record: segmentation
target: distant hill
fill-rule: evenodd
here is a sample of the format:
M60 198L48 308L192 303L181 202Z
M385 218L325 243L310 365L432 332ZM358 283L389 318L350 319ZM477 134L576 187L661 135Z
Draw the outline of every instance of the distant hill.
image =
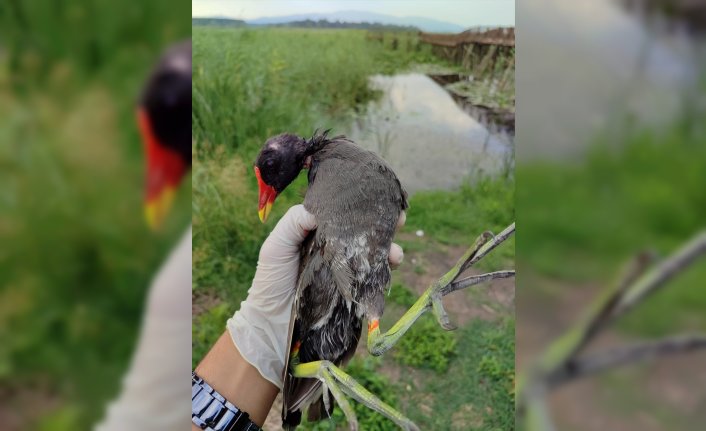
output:
M241 27L247 25L245 21L237 19L226 18L216 17L208 17L206 18L192 18L192 26L209 26L232 27Z
M457 33L464 30L463 26L455 24L423 17L399 17L388 15L369 12L357 11L342 11L331 13L312 13L273 17L264 17L245 21L251 25L282 25L295 22L298 23L312 21L318 22L324 20L333 23L337 22L342 23L359 23L380 24L404 27L415 27L426 32Z
M404 26L388 24L374 23L367 22L355 23L335 21L333 22L326 20L304 20L302 21L293 21L280 24L267 24L267 26L284 27L311 28L330 28L353 29L361 29L387 31L405 31L418 32L419 28L412 26Z

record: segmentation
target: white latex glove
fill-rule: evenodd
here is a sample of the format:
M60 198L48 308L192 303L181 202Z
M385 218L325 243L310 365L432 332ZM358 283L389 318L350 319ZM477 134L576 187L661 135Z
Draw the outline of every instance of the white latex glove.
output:
M261 247L256 273L246 300L242 302L240 308L226 324L233 341L243 358L257 369L263 377L281 389L283 385L282 376L286 353L288 330L299 267L300 245L310 230L315 229L317 225L314 216L306 211L302 204L291 207L280 220ZM397 267L403 260L403 250L396 244L392 244L389 260L392 267ZM404 223L405 216L403 212L398 227Z
M190 428L189 402L184 395L189 389L190 383L188 378L191 368L191 267L192 233L190 228L184 235L154 279L150 287L139 338L130 367L123 379L122 390L119 396L111 402L101 423L95 427L94 431L122 431L131 430L154 431L169 431Z

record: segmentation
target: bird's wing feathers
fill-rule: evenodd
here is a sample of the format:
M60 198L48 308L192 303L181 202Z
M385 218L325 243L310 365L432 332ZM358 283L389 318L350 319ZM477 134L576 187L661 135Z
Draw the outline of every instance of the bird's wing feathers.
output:
M293 345L301 341L300 329L298 312L302 289L304 285L301 275L311 259L314 249L313 245L314 243L315 231L311 231L302 243L300 259L300 267L299 271L300 275L297 285L289 326L289 330L287 350L287 355L283 372L284 376L282 418L284 423L296 426L300 422L301 415L296 415L295 419L289 417L290 412L301 410L304 403L314 398L314 394L321 389L321 381L314 379L308 379L294 378L291 373L290 368L290 362Z
M381 314L384 303L382 292L389 281L388 253L401 210L408 208L407 195L395 174L385 161L375 154L347 141L328 145L314 156L312 167L316 167L315 177L311 177L304 203L307 210L314 214L319 222L316 241L326 241L325 262L342 269L334 271L336 286L344 295L364 281L367 287L364 291L347 293L358 302L364 302L364 314Z
M311 232L303 244L300 265L300 274L290 328L288 355L285 367L282 416L286 425L289 421L299 423L301 416L300 410L314 402L319 404L321 395L321 382L316 379L293 378L289 370L292 347L302 342L301 337L332 317L342 322L353 317L357 322L344 339L343 350L315 355L302 344L298 359L305 360L329 359L340 365L347 362L354 354L360 335L360 319L355 317L350 303L357 303L364 312L382 313L384 302L383 290L389 282L388 252L400 211L407 208L407 195L393 171L384 161L372 152L366 151L346 140L332 143L316 153L309 175L309 187L304 202L305 208L317 217L318 229ZM326 410L314 405L315 414L313 420ZM356 286L363 286L371 292L355 292ZM335 290L321 288L335 285Z

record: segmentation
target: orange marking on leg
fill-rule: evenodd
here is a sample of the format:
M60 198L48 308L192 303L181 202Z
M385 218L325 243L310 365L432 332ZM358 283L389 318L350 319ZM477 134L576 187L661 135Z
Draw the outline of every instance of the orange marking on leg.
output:
M376 319L371 321L370 321L368 325L368 333L370 333L375 330L378 329L379 325L379 321Z
M291 353L293 355L297 355L300 348L301 343L302 342L298 341L292 346Z

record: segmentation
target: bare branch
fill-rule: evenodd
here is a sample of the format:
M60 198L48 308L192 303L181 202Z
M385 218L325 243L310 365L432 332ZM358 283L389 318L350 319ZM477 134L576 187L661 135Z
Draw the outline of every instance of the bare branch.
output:
M571 381L624 365L670 355L690 352L701 349L706 349L706 334L686 335L673 336L654 341L641 343L629 346L619 347L568 362L564 368L547 377L547 385L552 388Z

